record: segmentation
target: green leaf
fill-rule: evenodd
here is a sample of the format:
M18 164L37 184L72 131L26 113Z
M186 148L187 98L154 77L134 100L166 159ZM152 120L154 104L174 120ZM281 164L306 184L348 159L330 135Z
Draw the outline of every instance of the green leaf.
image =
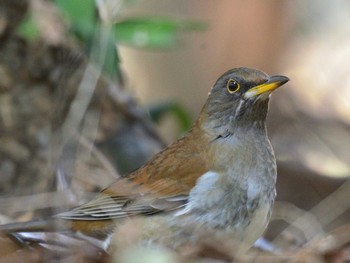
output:
M63 14L70 23L72 31L78 39L80 39L85 46L87 53L92 54L92 58L95 62L99 63L105 73L112 77L114 77L119 74L118 67L119 60L116 48L116 43L115 32L105 32L97 20L95 3L94 0L54 0Z
M119 77L119 58L116 46L116 42L114 32L105 28L96 26L96 34L95 38L92 42L88 47L89 48L88 52L92 54L92 58L95 62L99 63L102 68L103 72L107 73L111 78Z
M24 38L28 40L33 40L39 37L40 33L40 31L37 24L35 20L32 16L28 16L19 26L17 29L17 33Z
M179 104L171 102L164 102L166 103L161 103L153 106L149 108L150 115L153 121L157 122L161 121L159 120L166 115L170 114L174 116L178 122L180 126L180 131L181 133L185 132L191 127L192 121L187 111L182 107Z
M70 23L73 31L79 36L86 39L91 39L94 32L96 21L96 12L95 14L96 9L94 0L55 0L57 6Z
M114 78L118 76L119 76L119 61L120 63L118 53L116 48L116 44L114 40L115 39L111 37L110 39L109 37L108 43L106 49L106 55L103 67L103 71L109 75L110 77Z
M135 18L121 21L115 24L115 30L117 37L118 42L126 44L137 47L151 48L168 47L173 46L176 41L176 37L178 33L183 32L197 30L202 30L206 27L204 23L199 22L189 21L180 21L171 19L163 18Z

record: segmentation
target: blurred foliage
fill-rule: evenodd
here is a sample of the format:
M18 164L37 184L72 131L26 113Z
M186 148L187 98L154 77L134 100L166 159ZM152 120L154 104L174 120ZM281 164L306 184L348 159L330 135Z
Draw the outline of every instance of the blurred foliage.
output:
M187 21L181 21L176 19L168 18L145 17L141 18L137 17L124 19L120 20L112 25L110 29L102 26L98 14L94 0L55 0L54 2L70 26L70 30L85 48L86 53L93 55L92 59L102 64L101 66L104 72L111 76L119 75L119 62L118 53L116 49L116 44L120 43L139 48L147 48L151 49L168 48L174 46L177 42L177 35L182 32L203 30L207 27L203 22ZM33 19L29 18L24 21L19 30L20 35L31 41L39 36L39 31Z
M174 116L180 126L180 132L181 134L189 130L190 126L191 128L192 121L189 114L188 113L183 107L176 103L170 102L164 102L166 103L161 103L153 106L149 108L150 115L153 121L157 122L158 123L161 119L163 117L170 114Z
M33 19L33 16L28 16L19 26L17 30L17 31L20 35L26 39L31 40L33 40L39 37L40 33L37 25L35 19Z
M55 0L56 5L60 10L64 16L69 22L71 27L72 32L81 40L86 40L90 43L93 38L93 35L96 27L97 19L96 8L94 0L73 0L75 1L67 0Z
M176 41L176 36L179 32L183 32L197 30L202 30L206 27L203 23L192 21L180 21L174 20L167 18L133 18L131 19L126 19L122 21L116 23L115 30L116 34L118 37L119 42L133 46L147 48L160 48L169 47L173 46Z
M207 26L202 22L178 20L171 18L149 17L139 17L120 19L111 26L104 26L98 15L98 11L94 0L55 0L54 3L70 27L70 31L93 61L97 62L101 67L102 71L110 77L120 79L119 58L116 43L123 44L138 48L159 49L169 48L177 44L179 34L184 32L204 30ZM181 133L187 131L192 123L188 113L176 103L162 103L151 108L151 116L154 121L159 121L161 117L170 114L174 115L179 124ZM36 40L40 35L40 31L35 19L34 14L30 14L26 20L20 26L18 32L21 36L29 40Z

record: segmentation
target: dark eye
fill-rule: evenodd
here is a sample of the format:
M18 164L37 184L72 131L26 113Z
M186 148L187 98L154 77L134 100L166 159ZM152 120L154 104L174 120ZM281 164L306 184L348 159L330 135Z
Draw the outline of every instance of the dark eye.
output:
M229 79L226 86L229 93L232 94L236 92L240 89L240 85L237 81L233 79Z

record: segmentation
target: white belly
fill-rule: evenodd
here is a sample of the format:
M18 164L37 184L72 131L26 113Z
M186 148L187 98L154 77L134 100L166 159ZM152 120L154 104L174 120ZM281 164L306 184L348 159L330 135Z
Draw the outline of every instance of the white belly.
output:
M253 180L242 185L229 180L228 181L218 174L214 172L208 172L199 178L196 185L191 192L187 206L182 210L176 213L179 219L182 218L196 222L198 228L211 229L220 232L231 237L239 242L243 242L248 249L263 233L268 223L274 196L273 187L271 193L266 193L266 189L261 189L261 185Z

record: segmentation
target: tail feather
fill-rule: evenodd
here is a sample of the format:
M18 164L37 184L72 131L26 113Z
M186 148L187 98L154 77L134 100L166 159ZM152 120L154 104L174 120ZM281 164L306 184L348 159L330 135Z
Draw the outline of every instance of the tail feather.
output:
M10 233L17 232L28 232L49 231L58 231L62 230L62 231L70 229L70 223L62 220L52 219L49 219L45 220L35 220L24 222L17 222L5 224L0 225L0 232Z

